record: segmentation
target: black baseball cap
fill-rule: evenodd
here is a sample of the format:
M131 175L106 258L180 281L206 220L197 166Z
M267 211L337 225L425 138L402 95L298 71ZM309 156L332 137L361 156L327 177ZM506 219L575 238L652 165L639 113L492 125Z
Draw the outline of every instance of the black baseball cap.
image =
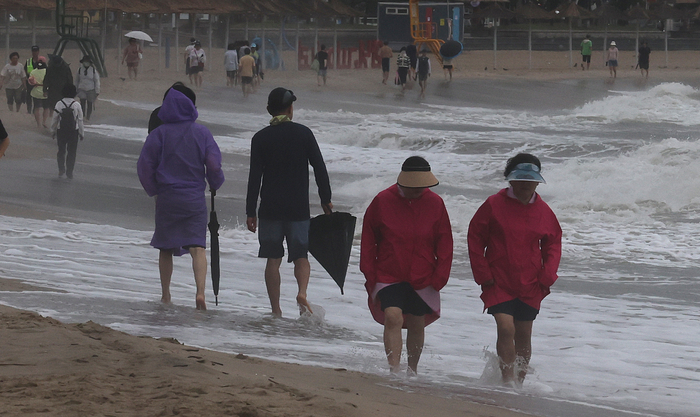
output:
M31 51L39 51L40 49L41 48L37 45L33 45L31 48Z
M270 92L268 98L268 105L267 105L269 113L275 113L280 112L288 108L297 98L291 90L286 89L282 87L277 87Z

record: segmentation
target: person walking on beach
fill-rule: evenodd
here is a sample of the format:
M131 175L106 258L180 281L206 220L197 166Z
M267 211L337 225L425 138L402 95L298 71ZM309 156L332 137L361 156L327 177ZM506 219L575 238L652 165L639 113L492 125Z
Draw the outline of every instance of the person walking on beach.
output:
M610 46L607 52L607 62L610 72L610 77L616 78L616 69L618 66L618 59L619 51L617 47L615 41L611 41Z
M448 58L443 56L442 58L443 70L446 82L447 81L452 81L452 75L453 69L452 58ZM449 74L449 79L448 77Z
M69 65L63 58L57 55L49 55L49 60L44 82L44 96L47 97L47 105L49 109L54 109L57 102L63 98L64 87L68 84L73 85L73 75Z
M397 58L397 71L399 80L399 84L402 86L402 90L405 90L407 81L407 77L409 72L410 66L410 58L407 56L405 47L402 47Z
M416 77L416 73L418 54L416 45L412 44L408 44L406 48L406 54L409 58L410 62L410 66L409 75L410 79L415 81Z
M38 127L48 128L47 123L49 117L51 117L53 108L49 107L47 98L45 95L43 87L47 69L47 61L45 57L39 56L28 79L28 84L32 86L30 94L30 99L32 102L35 120Z
M321 46L321 50L317 52L316 57L319 63L319 69L317 74L317 78L318 86L322 86L321 81L325 87L326 84L329 54L326 50L325 51L326 47L323 43Z
M583 41L582 40L581 47L582 62L581 66L582 70L589 70L590 66L592 51L593 45L592 47L592 42L588 33ZM585 63L585 68L583 67Z
M425 91L427 86L427 82L428 78L431 74L431 63L426 50L422 50L417 62L417 76L419 81L419 85L421 89L420 98L425 98Z
M238 55L235 49L235 44L231 43L227 46L227 50L224 55L224 65L226 73L227 81L227 86L233 86L237 85L238 58Z
M649 61L651 50L648 45L646 41L643 41L638 51L638 63L641 73L642 77L648 78L649 72L648 73L649 67Z
M367 208L363 222L361 242L360 269L365 276L369 307L374 319L384 326L384 345L391 373L400 372L400 360L402 349L402 327L407 329L406 347L408 355L408 375L417 373L417 366L423 349L425 327L440 317L440 291L446 284L449 278L453 255L453 241L449 217L442 199L428 188L438 185L438 181L431 171L429 163L423 157L413 156L404 161L396 183L378 194Z
M196 87L202 87L202 74L206 61L206 56L204 51L201 46L201 42L196 40L194 47L190 52L190 56L189 60L190 66L190 77L191 83L193 80Z
M379 55L381 59L382 69L382 83L386 85L389 76L390 68L390 61L393 56L393 52L389 46L389 41L384 41L383 46L379 50Z
M122 56L122 64L126 63L128 69L129 79L137 80L138 72L138 68L143 52L141 46L135 38L129 38L129 44L124 48Z
M0 121L0 158L4 157L5 153L8 148L10 144L10 142L8 134L1 120Z
M194 48L196 40L193 36L191 39L190 37L190 43L185 49L183 54L185 61L185 74L189 76L190 82L190 84L193 84L193 78L191 73L190 72L190 54L191 52Z
M66 84L63 89L63 98L56 103L54 110L52 121L51 130L53 138L57 141L58 149L57 158L59 179L65 174L68 179L72 179L76 158L78 142L84 140L84 132L83 115L82 110L79 104L75 99L77 93L76 88L73 84Z
M330 182L325 164L317 142L311 130L305 126L292 121L296 97L292 91L279 87L272 90L268 97L267 110L272 117L269 125L255 134L251 142L250 167L246 203L247 227L252 233L257 231L260 245L258 257L267 259L264 276L273 316L282 317L280 302L280 287L281 283L280 268L284 254L283 240L287 240L288 262L294 262L294 273L298 286L296 300L302 314L306 311L313 313L307 298L310 269L308 258L308 236L310 220L309 197L309 164L313 167L315 179L324 213L329 214L332 209ZM261 203L258 209L258 196Z
M20 56L18 52L12 52L9 56L10 62L4 66L0 72L0 88L5 87L8 107L10 111L13 111L13 105L14 103L16 112L20 111L21 106L24 101L26 74L24 68L19 62Z
M241 79L242 91L245 99L252 91L253 85L252 85L255 72L255 60L250 54L250 48L244 48L244 55L240 58L239 63L239 72Z
M476 212L469 225L468 234L468 248L471 267L475 281L482 289L481 298L488 313L494 316L497 327L497 353L499 358L503 384L516 386L521 385L527 374L532 351L531 338L533 323L540 309L541 302L550 292L550 288L556 280L561 254L562 231L554 213L535 191L538 185L545 182L541 174L541 164L538 158L530 154L522 153L507 160L504 176L511 186L489 197Z
M186 94L173 88L169 89L158 114L163 123L148 135L137 163L137 171L141 184L148 195L155 198L155 230L150 244L159 250L159 268L163 303L171 303L170 285L173 271L173 256L180 256L189 252L192 258L192 265L196 287L195 303L197 310L206 310L205 291L207 264L206 254L207 210L205 194L207 182L212 193L219 189L225 180L221 164L221 152L209 130L196 122L198 114L195 104L197 95L190 89L181 85Z
M81 107L83 111L86 120L90 120L95 103L100 92L100 76L93 64L91 57L86 55L80 60L81 66L76 73L75 84L77 87L77 95L80 100Z
M40 49L36 44L31 47L31 52L32 56L25 61L24 68L27 82L26 85L26 105L28 114L33 114L33 101L31 93L34 86L29 84L28 81L32 71L37 68L38 61Z

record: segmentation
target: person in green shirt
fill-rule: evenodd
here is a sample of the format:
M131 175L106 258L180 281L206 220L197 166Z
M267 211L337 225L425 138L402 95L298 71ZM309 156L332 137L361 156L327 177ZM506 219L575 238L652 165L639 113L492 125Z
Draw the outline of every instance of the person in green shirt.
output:
M581 46L582 64L581 66L582 70L590 69L590 65L592 50L592 42L588 33L583 41L582 40ZM584 67L584 63L587 65Z

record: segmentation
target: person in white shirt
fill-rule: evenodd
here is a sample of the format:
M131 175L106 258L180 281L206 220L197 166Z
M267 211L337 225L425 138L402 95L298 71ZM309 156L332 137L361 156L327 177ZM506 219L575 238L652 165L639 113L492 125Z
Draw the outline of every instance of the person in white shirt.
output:
M57 159L59 172L58 174L59 178L65 174L68 179L72 179L75 164L78 141L84 139L84 129L82 108L79 103L74 98L77 94L76 87L71 84L66 84L62 91L63 98L57 102L54 111L51 128L52 136L57 139L58 148ZM64 119L63 114L64 108L70 108L73 119Z
M6 64L0 72L0 89L4 86L6 90L7 102L10 111L13 111L13 103L15 103L16 111L19 112L24 99L23 95L26 90L25 88L26 74L23 65L19 64L19 53L13 52L9 55L10 63Z
M94 105L100 92L100 76L93 64L91 57L86 54L79 62L83 65L78 70L75 79L75 84L77 87L77 96L80 100L81 107L85 117L85 120L89 120L93 110Z
M233 43L230 43L225 54L224 59L224 63L227 79L227 86L233 86L237 85L238 56Z
M205 52L201 47L201 41L195 41L194 49L190 50L190 57L189 61L190 65L190 80L196 87L201 87L202 83L202 74L206 60Z
M196 41L196 39L194 38L190 38L190 44L186 47L183 56L184 54L185 64L185 74L189 76L191 84L193 81L192 76L190 73L190 52L194 49L194 45Z

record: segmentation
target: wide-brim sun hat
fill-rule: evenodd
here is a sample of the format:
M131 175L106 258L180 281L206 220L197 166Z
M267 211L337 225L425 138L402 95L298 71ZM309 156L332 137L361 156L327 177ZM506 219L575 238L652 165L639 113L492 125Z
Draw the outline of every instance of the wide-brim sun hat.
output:
M540 169L537 165L530 163L520 163L514 167L514 169L510 172L506 178L507 181L525 181L542 183L546 183L546 182L540 173Z
M439 184L439 182L432 172L429 163L423 158L419 156L413 156L406 159L402 165L401 172L397 179L397 184L402 187L409 188L426 188L433 187Z
M82 63L86 62L93 63L92 59L89 55L86 55L78 62Z

